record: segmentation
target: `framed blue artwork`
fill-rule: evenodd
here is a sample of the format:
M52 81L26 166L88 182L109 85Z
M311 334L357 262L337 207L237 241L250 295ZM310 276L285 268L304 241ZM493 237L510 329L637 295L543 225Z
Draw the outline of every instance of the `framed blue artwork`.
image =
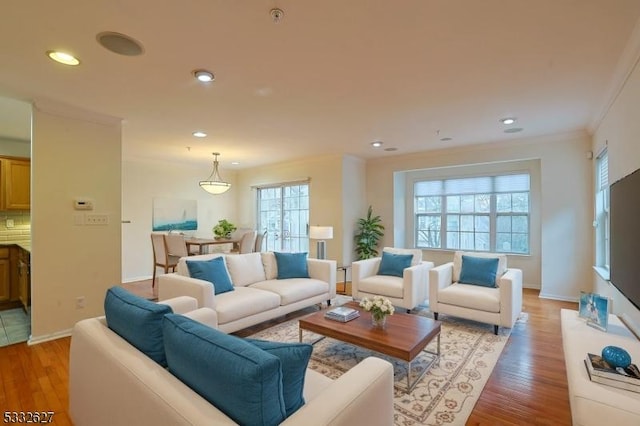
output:
M153 199L153 214L152 223L153 231L188 231L197 230L198 226L197 219L197 200L184 200L168 198L162 198L158 197Z

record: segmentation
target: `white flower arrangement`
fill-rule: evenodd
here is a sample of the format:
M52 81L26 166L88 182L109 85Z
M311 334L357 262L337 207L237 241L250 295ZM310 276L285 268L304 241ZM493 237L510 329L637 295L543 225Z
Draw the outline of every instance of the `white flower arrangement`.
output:
M371 312L373 319L377 321L381 320L388 315L393 315L395 309L389 300L381 296L375 295L371 300L365 297L360 301L359 306L364 308L366 311Z

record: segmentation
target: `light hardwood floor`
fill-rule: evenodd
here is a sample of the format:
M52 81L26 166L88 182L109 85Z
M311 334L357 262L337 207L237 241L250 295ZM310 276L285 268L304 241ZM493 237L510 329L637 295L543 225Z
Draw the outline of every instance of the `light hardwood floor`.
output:
M577 304L540 299L537 291L526 289L524 293L524 311L527 315L526 320L518 323L514 328L507 344L467 423L469 425L571 425L571 420L560 328L560 308L577 309ZM68 413L68 374L70 337L32 346L22 343L0 348L0 406L3 410L20 411L54 411L54 424L63 425L71 424ZM145 297L154 297L149 281L124 286ZM245 336L284 320L309 312L308 309L235 334Z

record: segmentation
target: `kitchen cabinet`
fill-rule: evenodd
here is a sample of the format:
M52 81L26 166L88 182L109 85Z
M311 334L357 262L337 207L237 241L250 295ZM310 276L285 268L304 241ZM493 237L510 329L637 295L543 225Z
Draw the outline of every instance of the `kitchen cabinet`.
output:
M12 292L12 286L10 270L10 251L9 247L0 247L0 302L8 302L12 301L13 297Z
M30 252L22 248L19 248L19 253L17 261L18 263L18 282L17 287L19 300L25 310L26 311L30 303Z
M0 172L2 183L2 194L0 205L1 210L30 210L30 159L18 158L4 157L0 159Z

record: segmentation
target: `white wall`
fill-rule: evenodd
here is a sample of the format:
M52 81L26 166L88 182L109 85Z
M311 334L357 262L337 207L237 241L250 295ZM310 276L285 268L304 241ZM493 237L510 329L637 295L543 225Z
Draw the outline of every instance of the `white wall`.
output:
M121 135L120 120L51 103L36 102L33 116L31 218L32 242L31 268L32 306L31 312L32 326L31 341L35 342L67 334L78 320L103 314L103 303L106 290L119 282L121 275L121 239L120 235L121 207ZM105 226L78 226L74 220L79 212L73 209L73 199L79 195L94 199L94 213L108 214L110 223ZM85 309L76 309L76 297L85 297Z
M593 139L593 152L597 154L606 146L608 147L609 169L609 182L612 183L632 172L640 167L640 120L638 120L638 107L640 103L640 70L637 63L616 99L595 132ZM612 307L615 314L624 316L626 320L632 322L638 331L640 329L640 311L631 304L611 283L602 279L597 273L593 272L592 280L595 292L605 295L613 299ZM593 251L591 259L595 259L595 251Z
M404 204L404 192L402 184L394 189L394 173L418 169L480 164L520 160L540 160L540 205L532 207L540 212L540 244L532 256L509 256L509 265L523 269L524 281L528 287L541 288L541 297L576 301L580 290L589 289L591 280L592 222L592 186L591 161L587 159L585 154L590 148L590 140L586 134L578 133L549 136L545 138L523 139L506 142L380 158L367 162L367 197L375 212L380 215L387 230L382 245L395 246L394 235L406 235L406 229L394 229L394 210ZM425 257L440 265L453 257L450 252L425 251Z
M357 230L357 220L365 216L368 208L365 197L366 191L366 162L359 158L348 156L343 157L342 208L343 248L342 258L337 260L339 265L350 265L355 258L355 241L354 237ZM350 280L351 269L347 270L347 280ZM338 277L339 281L344 279L344 275Z
M151 278L153 270L153 253L151 243L153 197L162 197L197 201L198 209L198 230L184 233L209 238L213 237L212 229L219 220L225 218L240 227L246 225L236 213L236 194L243 190L236 185L235 173L220 169L220 175L233 185L226 193L218 195L210 194L200 188L198 182L211 174L211 167L198 167L177 163L158 163L135 161L124 161L122 167L122 192L123 206L122 217L124 222L122 226L122 281L127 282Z
M251 186L256 186L310 179L310 225L334 226L333 240L326 240L327 258L339 260L343 258L345 233L343 227L343 198L343 160L342 156L334 156L318 157L248 169L238 172L237 179L239 189L238 198L238 208L239 216L244 223L250 223L255 227L256 217L256 191ZM310 257L316 257L316 246L312 241L310 245Z
M21 157L26 158L31 157L31 146L30 141L26 141L14 139L4 138L0 137L0 155L5 156Z

